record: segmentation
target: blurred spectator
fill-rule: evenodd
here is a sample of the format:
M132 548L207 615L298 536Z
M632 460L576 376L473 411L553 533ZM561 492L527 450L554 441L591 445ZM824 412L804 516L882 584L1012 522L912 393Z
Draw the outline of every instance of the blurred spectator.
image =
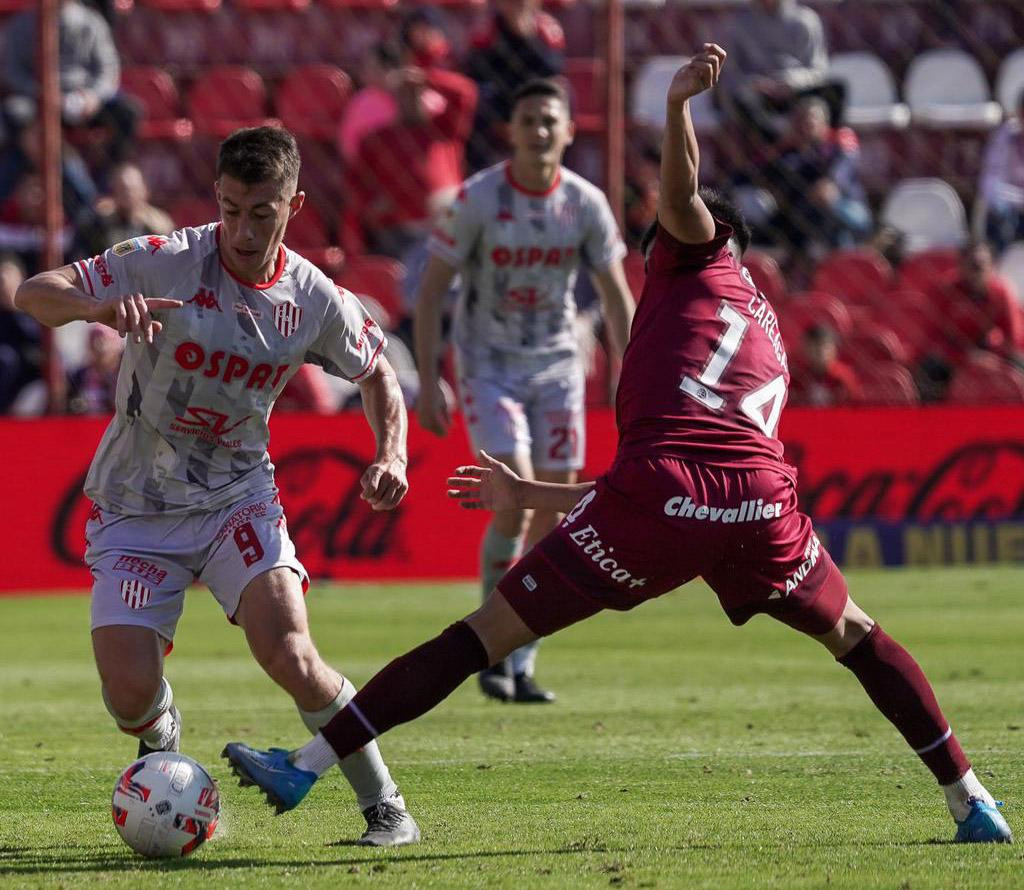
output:
M15 253L30 275L40 271L40 260L45 243L45 198L41 177L35 172L24 174L17 183L12 194L0 204L0 251ZM65 256L70 252L75 235L74 227L66 222L59 234L60 248Z
M62 182L62 196L65 216L78 228L88 227L94 223L95 217L94 205L98 196L98 191L91 174L82 158L72 146L63 141L61 148ZM42 169L42 130L38 121L32 121L17 131L0 158L0 202L11 196L22 179L30 173L39 173Z
M847 127L834 128L829 125L825 101L810 96L798 102L791 114L790 130L773 160L767 166L770 183L778 209L768 224L780 245L802 251L812 242L829 248L848 247L868 237L872 230L872 220L859 174L859 146L856 134Z
M1017 114L1004 122L989 138L985 149L979 181L979 194L985 210L985 234L998 253L1012 242L1024 238L1024 90L1022 90L1016 102Z
M63 119L68 126L104 127L111 136L105 155L113 163L125 159L133 139L140 111L133 101L119 94L120 63L110 26L96 10L76 0L61 0L59 15L59 61ZM38 10L33 8L15 16L7 26L4 45L3 78L7 94L3 101L8 122L18 129L35 119L40 86L36 59L39 42L37 32Z
M995 273L991 247L985 242L971 241L961 249L958 267L937 279L927 294L934 317L940 320L944 336L927 355L922 358L914 370L915 381L923 402L943 401L956 368L977 350L992 352L1001 357L1019 363L1024 343L1024 321L1011 285Z
M651 147L635 148L627 155L624 202L623 237L629 247L638 248L646 231L657 214L657 208L660 186L660 161L659 152ZM587 276L581 276L581 283Z
M441 69L409 65L391 72L388 82L398 105L397 119L364 137L359 146L349 179L351 202L348 212L346 248L357 247L360 233L370 252L400 258L427 234L433 220L453 198L462 182L465 145L471 126L478 92L474 83L462 75Z
M336 408L336 400L321 368L310 364L303 364L287 384L275 403L275 411L298 412L307 412L319 414L332 414Z
M382 41L367 54L360 73L361 88L347 102L338 130L338 147L342 157L348 163L354 162L362 139L377 129L394 123L399 113L398 103L395 95L397 72L407 65L429 68L442 66L448 60L449 50L445 21L439 9L427 7L415 9L407 14L400 24L398 39Z
M88 334L88 357L86 365L71 374L68 409L71 414L112 414L116 406L115 398L117 378L123 349L123 341L116 331L104 325L96 324L90 326Z
M506 158L509 150L505 131L512 107L512 98L519 87L529 79L561 75L565 67L565 38L559 22L541 9L541 0L493 0L493 13L482 27L472 35L470 51L462 68L480 87L480 97L473 132L467 147L468 170L475 172Z
M973 241L961 248L958 268L938 280L929 295L939 318L945 319L950 335L950 351L955 363L973 349L990 351L1006 359L1014 359L1024 346L1024 320L1011 284L996 274L991 246L985 242Z
M41 354L39 325L34 319L14 308L14 294L25 277L25 270L15 256L0 254L0 414L8 413L25 387L32 382L40 379Z
M140 168L132 163L122 163L112 170L109 179L110 194L97 201L97 219L95 227L91 231L92 241L86 253L97 253L112 245L135 237L152 234L165 235L174 230L175 226L170 216L164 211L149 203L149 191Z
M819 407L852 403L862 399L862 388L854 370L839 358L837 336L829 326L817 324L810 327L804 332L801 342L801 354L792 375L789 391L789 404Z
M828 79L828 55L822 23L817 13L793 0L750 0L748 8L740 10L734 18L725 46L729 54L729 63L723 70L719 99L736 124L757 140L771 145L778 137L777 115L787 113L798 100L809 95L819 95L828 105L831 123L836 126L841 120L845 89L842 83Z
M362 87L347 101L338 129L338 149L344 161L349 165L355 161L363 138L378 129L394 122L398 114L398 103L389 84L389 77L402 67L402 49L396 42L384 41L377 45L364 60L361 72Z

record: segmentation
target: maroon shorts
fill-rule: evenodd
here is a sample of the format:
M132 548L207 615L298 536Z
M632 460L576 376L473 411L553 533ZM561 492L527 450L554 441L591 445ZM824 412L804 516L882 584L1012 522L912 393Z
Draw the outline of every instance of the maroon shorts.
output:
M847 602L846 582L813 531L810 519L798 510L795 481L781 470L763 468L739 469L689 463L669 458L636 458L617 461L556 528L514 566L497 585L505 598L534 633L545 636L604 609L627 610L702 576L716 594L729 619L739 626L761 611L809 634L824 634L835 626Z

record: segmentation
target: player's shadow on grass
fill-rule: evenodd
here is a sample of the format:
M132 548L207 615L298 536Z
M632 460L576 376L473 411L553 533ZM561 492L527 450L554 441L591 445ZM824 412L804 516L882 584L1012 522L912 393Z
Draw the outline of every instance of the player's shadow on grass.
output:
M215 853L184 859L149 860L133 856L118 848L91 851L70 849L65 845L27 846L0 845L0 875L61 873L67 876L76 872L147 872L198 871L263 867L293 868L314 865L319 867L370 866L387 863L395 865L465 860L584 854L622 854L628 852L627 848L611 847L601 844L581 843L553 849L492 850L442 853L411 853L405 850L384 850L377 848L363 848L366 852L363 856L328 860L306 859L298 860L263 858L217 858ZM899 842L883 841L836 843L835 846L880 847L923 847L952 845L954 841L931 839ZM764 847L762 842L721 844L697 843L671 846L664 849L679 852L720 850L724 852L750 846ZM348 840L324 845L330 848L356 845ZM813 843L795 844L787 842L785 847L822 847Z

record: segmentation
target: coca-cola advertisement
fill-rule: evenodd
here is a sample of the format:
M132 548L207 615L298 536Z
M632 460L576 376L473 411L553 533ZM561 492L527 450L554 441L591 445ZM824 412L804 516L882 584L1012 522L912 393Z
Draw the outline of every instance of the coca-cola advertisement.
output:
M812 515L821 537L839 563L849 566L928 565L1024 561L1024 412L1016 408L793 409L785 413L780 431L789 461L798 468L803 509ZM487 518L482 512L460 510L444 497L445 479L454 466L472 459L462 429L457 425L443 441L414 427L409 432L409 494L394 513L373 513L359 497L358 479L374 452L373 437L361 413L325 417L279 414L271 423L271 451L290 532L303 562L314 578L359 579L469 579L477 574L477 545ZM6 570L0 577L0 592L87 589L90 577L82 562L85 524L92 506L80 491L90 459L106 424L105 419L0 420L4 457L0 473L5 509L0 513ZM616 434L612 411L595 411L588 418L587 476L600 475L615 454Z

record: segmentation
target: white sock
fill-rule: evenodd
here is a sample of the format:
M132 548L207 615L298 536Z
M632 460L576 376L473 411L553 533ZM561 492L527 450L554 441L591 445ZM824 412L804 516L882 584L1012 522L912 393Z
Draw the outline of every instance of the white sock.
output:
M970 799L976 799L993 806L995 802L992 796L976 777L972 768L968 770L961 779L942 787L950 813L956 821L963 821L970 812Z
M524 674L529 676L533 676L537 653L540 643L540 637L514 651L510 656L513 676Z
M356 794L360 811L383 801L392 798L397 792L397 788L380 754L378 744L374 741L339 762L335 753L321 736L317 735L313 741L297 751L293 757L295 765L321 775L334 764L338 764ZM324 708L314 712L298 710L309 732L318 734L320 729L354 697L357 691L353 684L342 677L342 687L335 699ZM321 739L329 751L329 755L318 745L306 752L316 742L316 738ZM304 762L311 766L301 766L296 756Z
M336 753L319 731L309 743L292 752L289 758L295 767L315 773L319 778L332 767L341 764Z
M117 724L120 730L141 740L149 747L157 750L166 748L172 742L176 729L176 724L170 712L173 701L173 691L166 678L161 678L161 685L153 702L145 714L135 720L125 720L114 711L105 686L102 690L103 698L108 711Z

